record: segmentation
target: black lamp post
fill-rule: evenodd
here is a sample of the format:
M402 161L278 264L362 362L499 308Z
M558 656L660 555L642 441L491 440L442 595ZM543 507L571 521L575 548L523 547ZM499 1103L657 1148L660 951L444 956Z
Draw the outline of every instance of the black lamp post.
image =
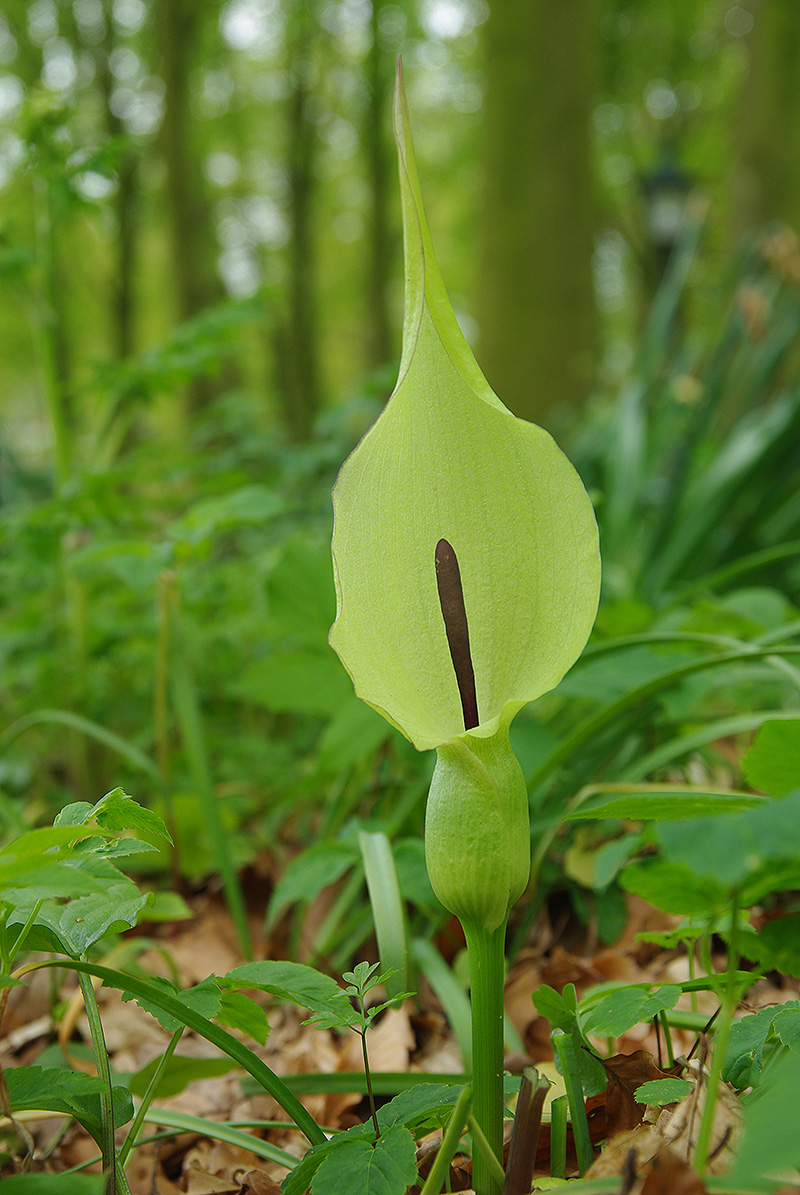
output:
M663 279L673 252L679 240L684 222L687 199L691 186L691 180L676 162L672 154L665 154L656 169L642 181L641 188L643 197L647 232L654 253L656 272L655 280L658 285Z

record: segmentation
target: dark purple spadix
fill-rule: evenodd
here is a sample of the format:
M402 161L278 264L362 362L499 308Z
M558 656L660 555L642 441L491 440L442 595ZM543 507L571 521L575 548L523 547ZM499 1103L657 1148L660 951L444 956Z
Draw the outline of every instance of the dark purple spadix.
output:
M479 726L475 679L470 649L468 626L459 567L455 551L446 539L439 539L435 551L435 563L438 593L451 657L456 677L462 707L465 730Z

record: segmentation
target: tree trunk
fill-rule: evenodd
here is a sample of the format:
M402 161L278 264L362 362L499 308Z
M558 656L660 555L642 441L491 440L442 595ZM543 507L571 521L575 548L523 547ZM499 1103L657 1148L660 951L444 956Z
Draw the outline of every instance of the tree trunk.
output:
M595 0L497 0L485 26L486 85L483 157L487 169L478 312L480 361L491 385L516 414L540 423L559 425L589 392L595 363L598 320L592 278L594 207L590 117L595 81L595 54L598 41Z
M750 61L748 74L744 86L738 129L738 160L735 168L734 193L734 229L739 236L775 220L781 220L800 232L800 155L797 148L800 143L800 14L795 0L749 0L747 6L753 17L753 27L747 38Z
M389 193L390 162L387 138L390 87L393 74L389 55L381 49L379 34L379 19L386 0L371 0L371 42L366 66L369 90L369 97L364 134L370 195L369 219L369 268L367 288L368 363L373 369L385 365L393 356L393 347L388 297L390 276L393 263L393 240L390 229L389 208Z
M298 0L288 21L287 40L290 86L287 111L287 171L289 180L288 219L290 232L287 248L287 308L276 329L276 365L278 388L282 401L284 417L292 439L299 442L309 437L321 400L317 298L315 281L316 253L314 219L315 164L318 145L317 133L311 110L313 77L314 0Z
M163 81L165 86L162 140L166 169L167 210L173 278L179 321L183 322L221 301L226 296L216 271L215 256L216 236L212 211L206 195L199 154L194 144L194 123L191 111L190 78L195 49L205 20L216 15L217 5L201 5L195 0L155 0L155 27L161 48ZM208 404L218 393L219 385L202 377L191 386L190 406L196 409Z

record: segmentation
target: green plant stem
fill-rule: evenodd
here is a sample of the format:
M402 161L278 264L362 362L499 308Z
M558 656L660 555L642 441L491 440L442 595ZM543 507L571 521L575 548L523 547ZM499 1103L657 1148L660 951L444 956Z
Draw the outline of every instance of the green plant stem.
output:
M738 928L739 916L738 892L734 891L731 910L731 926L725 987L721 1001L721 1013L717 1023L710 1070L707 1081L705 1102L695 1150L695 1170L702 1176L705 1171L709 1156L715 1113L727 1047L737 1003Z
M440 1195L444 1183L467 1121L472 1093L472 1087L468 1085L462 1089L450 1117L441 1145L422 1189L420 1195Z
M380 1129L377 1117L377 1112L371 1079L371 1074L366 1041L366 1031L362 1030L358 1032L361 1038L362 1052L369 1105L371 1114L377 1137L380 1137ZM361 1003L362 1016L365 1016L363 997Z
M505 1179L505 1174L502 1166L490 1146L484 1134L473 1115L468 1117L468 1126L473 1140L473 1177L477 1158L480 1158L502 1191Z
M92 1041L98 1075L103 1085L100 1094L102 1129L101 1149L106 1195L131 1195L124 1173L118 1164L114 1138L115 1131L111 1071L96 994L89 974L79 972L79 980Z
M172 696L191 774L200 799L211 845L214 852L226 900L234 925L240 950L244 959L250 961L253 956L245 904L230 847L229 835L221 815L218 799L214 787L200 702L190 669L180 625L177 604L177 595L173 593L171 602L172 662Z
M551 1162L551 1177L566 1179L566 1146L567 1112L568 1097L564 1094L553 1099L551 1106L550 1144Z
M503 1119L503 1066L504 1024L503 1011L505 923L492 933L466 920L463 924L467 946L469 962L472 1014L473 1098L473 1116L499 1165L502 1158ZM473 1183L476 1195L499 1195L502 1188L493 1169L480 1152L476 1151L473 1160Z
M131 1127L119 1152L119 1164L124 1170L129 1156L137 1141L138 1136L165 1069L173 1055L183 1033L183 1025L173 1034L150 1082L134 1117Z
M585 1106L583 1091L574 1044L571 1038L560 1030L555 1030L552 1039L564 1080L568 1099L579 1171L580 1175L584 1174L593 1161L593 1154Z

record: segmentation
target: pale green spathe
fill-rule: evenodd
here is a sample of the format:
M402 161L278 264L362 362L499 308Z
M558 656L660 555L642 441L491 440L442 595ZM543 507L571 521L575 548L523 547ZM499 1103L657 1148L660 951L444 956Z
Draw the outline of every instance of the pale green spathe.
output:
M592 507L576 472L546 432L513 416L491 391L458 327L435 260L421 201L404 96L397 86L394 117L400 164L406 271L406 303L400 378L385 410L342 467L334 492L335 523L333 544L338 613L329 639L350 673L358 695L381 712L420 749L438 747L464 733L462 709L438 599L434 559L437 541L447 538L459 559L481 724L471 735L492 736L522 705L554 687L582 651L595 617L599 587L598 535Z

